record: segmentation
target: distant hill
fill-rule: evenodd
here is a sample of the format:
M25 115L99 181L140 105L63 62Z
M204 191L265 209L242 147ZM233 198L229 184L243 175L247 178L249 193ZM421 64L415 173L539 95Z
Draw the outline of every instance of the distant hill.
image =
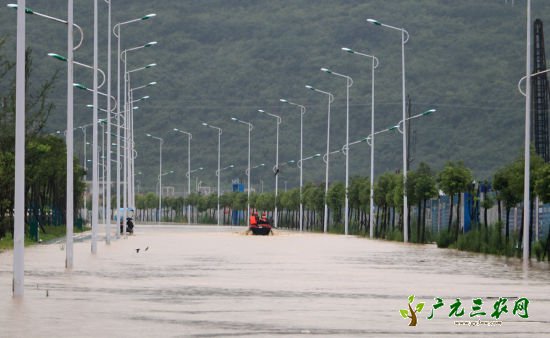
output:
M157 80L158 86L136 92L134 96L151 95L151 100L141 103L135 114L136 170L144 173L138 178L141 191L154 190L158 171L158 143L144 136L147 132L164 137L163 167L176 173L163 178L163 184L174 185L179 192L186 186L185 172L187 167L186 139L171 130L177 128L192 132L192 167L205 167L199 178L206 185L216 185L217 139L215 131L201 126L201 120L222 127L222 166L235 164L235 169L223 173L224 188L228 189L231 178L244 178L247 156L247 128L229 120L233 116L253 122L252 164L266 163L268 168L254 171L252 178L255 186L262 180L266 189L273 189L272 167L275 161L275 121L256 112L262 109L282 116L280 151L280 162L299 158L299 109L279 102L280 97L308 106L304 121L304 156L324 152L326 145L326 98L303 88L306 83L333 93L336 99L332 107L331 149L341 148L345 141L345 80L319 72L319 67L328 67L355 79L350 91L350 141L370 134L370 60L341 52L340 47L348 47L378 56L380 64L375 74L375 122L377 130L396 124L401 118L401 49L399 32L368 24L365 20L370 17L408 30L411 39L406 46L407 94L411 97L413 114L435 107L439 112L413 122L412 168L422 161L439 170L447 160L463 160L480 179L489 177L498 167L518 156L522 150L524 98L517 92L517 81L525 74L525 3L501 0L345 1L272 1L216 0L193 1L167 0L153 2L124 0L113 2L113 22L124 21L155 11L157 18L122 27L123 48L130 48L156 39L159 45L127 55L130 69L156 61L158 67L137 73L131 78L135 86ZM51 51L66 54L64 27L35 16L27 16L28 45L33 48L38 81L49 76L56 69L63 69L63 64L44 55ZM388 133L376 138L376 173L402 168L401 135ZM79 61L92 64L92 2L75 2L75 21L84 28L86 40L74 57ZM64 71L62 71L53 101L57 107L50 119L49 130L64 129L65 99ZM351 175L369 175L369 147L363 142L350 151ZM9 41L5 53L15 53L15 12L6 8L1 10L0 28ZM66 16L66 1L57 0L48 2L28 1L34 10L61 17ZM320 158L304 164L304 181L324 181L324 166ZM89 123L92 114L84 105L92 102L90 94L78 92L76 125ZM550 22L550 1L533 1L533 17ZM281 188L298 185L298 170L290 167L282 170L280 180ZM342 180L344 176L344 156L337 155L331 159L332 180ZM106 15L101 13L101 67L106 69ZM77 68L75 80L91 86L91 71ZM81 132L77 132L77 151L82 152ZM113 57L113 71L115 75L116 63ZM103 12L106 4L99 2Z

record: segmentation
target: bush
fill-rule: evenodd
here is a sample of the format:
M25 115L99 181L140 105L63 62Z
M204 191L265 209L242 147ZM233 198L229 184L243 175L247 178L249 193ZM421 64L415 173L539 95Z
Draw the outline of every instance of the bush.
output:
M328 232L334 234L344 234L345 230L344 228L344 224L340 223L336 223L329 226Z
M540 241L535 242L533 246L533 251L536 257L537 261L541 261L545 259L544 255L546 246L546 241L542 241L538 240Z
M445 230L440 232L438 237L436 240L437 246L440 248L448 248L453 242L454 244L454 238L453 234L449 233L449 232Z
M394 229L386 235L386 239L393 241L403 242L404 236L403 237L403 232L397 229Z

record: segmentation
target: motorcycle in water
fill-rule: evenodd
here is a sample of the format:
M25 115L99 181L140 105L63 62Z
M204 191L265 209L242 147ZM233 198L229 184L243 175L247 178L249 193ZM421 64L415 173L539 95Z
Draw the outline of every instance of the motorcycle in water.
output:
M127 218L126 227L126 232L129 234L133 234L134 222L133 224L132 218ZM120 232L122 235L123 231L123 223L121 220L120 227Z

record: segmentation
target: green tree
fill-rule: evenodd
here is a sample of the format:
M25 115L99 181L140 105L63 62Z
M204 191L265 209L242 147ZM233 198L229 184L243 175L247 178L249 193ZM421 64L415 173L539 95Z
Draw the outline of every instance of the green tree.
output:
M327 203L330 208L333 212L333 220L336 224L342 221L342 210L345 198L345 187L344 183L340 182L336 182L331 184L328 191L327 198Z
M424 243L426 240L425 236L426 220L426 205L428 200L436 196L438 192L436 185L436 180L434 174L429 166L425 163L421 162L416 172L415 192L418 200L419 208L418 214L420 214L420 208L422 211L422 227L420 237L420 242ZM423 202L423 206L421 205ZM420 215L418 218L420 219Z
M450 197L451 204L450 208L448 229L451 233L452 223L452 216L454 200L454 194L458 195L456 219L455 238L457 240L460 226L460 213L461 193L467 190L473 179L470 169L466 168L462 162L455 162L449 161L438 175L438 183L441 190Z

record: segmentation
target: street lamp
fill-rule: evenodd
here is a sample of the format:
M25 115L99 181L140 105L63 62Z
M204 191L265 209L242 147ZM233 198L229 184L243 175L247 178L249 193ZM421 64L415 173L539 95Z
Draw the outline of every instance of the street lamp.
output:
M21 6L26 14L39 16L40 17L57 22L68 25L68 27L72 27L77 28L80 34L80 40L78 44L72 48L73 51L77 50L82 45L84 38L83 31L81 27L73 22L73 1L69 0L68 13L68 19L66 20L61 19L44 14L36 11L30 8L23 5ZM6 6L17 10L20 6L17 4L7 4ZM67 34L70 34L70 41L68 40L68 47L72 46L69 42L73 42L72 41L72 30ZM21 3L21 1L18 2Z
M67 20L57 18L38 12L36 12L29 8L25 7L25 1L19 1L18 4L8 4L7 7L17 9L17 56L20 61L19 48L25 44L25 38L20 35L25 35L25 14L35 15L50 20L62 23L67 25L67 51L68 59L72 61L67 64L67 130L70 131L66 137L67 152L66 155L66 168L67 170L66 181L66 260L65 265L66 269L72 269L73 265L73 237L74 217L73 213L74 201L73 181L74 175L73 160L73 139L74 135L73 130L73 89L72 85L73 81L73 51L78 49L81 45L83 41L83 32L80 26L74 23L73 16L73 0L68 0ZM14 276L14 295L23 295L23 289L19 290L19 278ZM73 36L73 27L76 27L80 33L80 42L74 47ZM14 257L18 257L13 262L19 262L18 254L23 255L23 249L18 248L14 243ZM24 71L25 67L20 68L20 65L16 65L17 76L21 75L20 71ZM16 180L18 184L15 186L24 188L24 184ZM16 173L25 173L16 166ZM16 79L17 86L21 85L20 79ZM16 93L22 92L20 87L17 87ZM16 125L22 121L16 119ZM22 141L19 137L16 142ZM14 230L14 235L19 231ZM21 131L17 129L18 134ZM19 210L16 206L15 210Z
M229 165L229 166L222 168L216 171L216 176L218 176L220 172L222 172L229 169L234 168L234 165Z
M46 54L51 57L60 61L67 62L68 62L68 58L62 55L55 53L50 53L52 52ZM93 66L76 61L73 58L73 64L75 65L94 70ZM97 70L101 73L103 81L98 85L98 89L102 87L105 83L107 78L104 71L98 68Z
M218 131L218 168L216 173L217 177L217 224L219 227L221 218L220 209L220 177L218 174L219 170L220 172L221 151L221 141L222 129L218 127L203 122L202 125L216 130Z
M112 29L113 34L117 39L117 101L121 103L121 44L122 40L121 31L121 27L128 24L137 22L147 20L156 16L155 12L142 17L118 23ZM120 105L117 105L117 141L117 160L120 165L121 162L121 147L120 149L121 140ZM117 170L117 211L120 211L121 195L120 197L121 179L121 173L122 165ZM126 213L127 209L125 206L124 211L124 218L126 218ZM127 195L123 192L125 197Z
M346 88L346 150L345 154L346 158L345 189L345 235L348 235L349 221L349 158L349 151L348 147L349 143L349 88L353 85L353 81L351 77L338 73L334 72L329 69L325 68L321 68L321 71L330 74L340 77L345 78L347 83Z
M302 167L302 163L305 161L320 157L322 155L319 153L313 155L302 159L297 162L298 167Z
M12 288L14 297L23 297L24 293L24 264L25 198L25 116L26 112L25 103L26 82L25 77L26 73L25 36L25 0L19 0L20 7L17 10L16 66L16 111L15 170L14 203L14 231L13 240L14 246L13 283Z
M327 134L326 149L326 153L323 159L326 165L325 172L325 186L324 209L324 233L327 233L328 229L328 200L329 178L330 146L330 122L331 104L334 100L333 94L313 87L309 85L305 85L306 88L311 90L328 96L328 103L327 126Z
M260 109L258 112L262 113L275 118L276 120L276 162L275 167L273 171L275 175L275 206L274 225L277 229L278 225L278 211L277 200L278 194L279 160L279 126L283 120L280 116L270 113L264 111Z
M374 234L373 226L374 226L373 218L374 212L373 200L374 186L374 138L375 134L374 127L374 113L375 115L374 106L374 71L379 64L378 58L374 56L363 53L344 47L342 50L349 53L369 58L372 60L371 71L372 78L371 79L371 137L369 142L370 148L370 158L371 162L370 169L370 201L369 220L370 238L373 238Z
M366 142L371 148L371 169L370 192L370 200L369 223L370 227L369 231L370 233L369 235L372 239L374 235L374 184L373 176L374 178L374 159L372 155L374 146L374 136L382 133L399 129L399 125L397 125L375 132L373 132L368 136L359 140L350 143L349 146L351 146L359 143Z
M265 163L262 163L251 167L250 170L247 167L245 170L245 174L248 175L249 175L251 170L256 169L263 167L265 167ZM263 180L260 179L261 185L261 187L260 192L263 193Z
M156 40L143 45L123 50L120 56L121 61L124 62L124 107L125 121L124 119L126 130L124 128L125 136L129 141L130 146L125 156L123 171L126 179L124 180L125 184L124 198L126 199L125 204L133 203L133 190L134 192L133 181L129 182L130 177L132 177L133 166L133 159L130 155L132 152L134 144L133 139L133 112L131 100L133 94L130 88L130 73L157 66L153 63L146 66L129 71L127 71L127 53L157 45Z
M162 202L162 146L164 142L163 138L154 136L151 134L147 133L146 136L155 139L159 141L159 148L160 146L159 157L159 208L158 215L159 225L161 221L160 216L161 218Z
M405 73L405 45L409 39L410 35L405 29L392 26L385 24L373 19L367 19L367 22L371 23L377 26L382 26L391 29L401 31L402 57L402 120L406 120L406 96ZM407 211L408 207L408 203L406 191L407 163L407 135L406 126L404 123L402 131L403 137L402 144L403 142L403 218L404 238L404 242L408 242L408 215Z
M216 171L216 175L218 178L218 180L220 180L221 172L226 171L226 170L234 168L235 167L232 163L232 165L230 165L226 167L220 169Z
M530 240L529 236L530 222L530 163L531 129L531 78L532 74L531 63L531 11L531 1L527 0L526 16L527 20L526 28L527 32L526 37L526 76L528 79L526 82L525 105L525 119L524 152L524 190L523 203L524 207L523 214L523 267L526 269L530 259L529 254Z
M196 172L201 171L205 168L201 167L200 167L193 170L189 170L186 174L186 176L190 183L191 178L191 174ZM188 209L188 223L189 225L191 221L190 209ZM198 194L199 191L199 186L197 181L196 179L196 184L195 189ZM196 214L195 222L198 223L198 215ZM189 194L191 194L191 191L189 191ZM189 206L190 208L190 203Z
M128 159L126 174L128 177L128 200L130 205L135 206L135 182L134 178L135 164L134 157L129 155L134 151L134 110L139 109L133 103L145 100L150 98L148 95L136 100L133 100L134 95L134 91L157 84L153 82L134 88L130 87L130 71L127 72L128 94L128 99L129 103L126 111L128 116L124 120L128 127L124 130L130 136L126 137L130 140L130 148L126 155ZM143 67L132 71L138 71L149 67Z
M291 105L296 106L300 108L300 158L304 157L303 156L303 117L306 112L306 107L302 105L292 102L286 99L280 99L281 102L290 104ZM300 165L300 216L299 214L300 219L299 221L300 227L300 231L303 231L303 200L302 196L303 184L303 171Z
M253 125L249 122L243 121L232 116L231 120L240 123L244 124L248 126L248 159L247 180L248 178L247 187L248 191L247 198L247 211L246 222L247 226L249 224L250 210L250 168L251 170L250 164L251 142L251 132L253 129Z
M174 128L173 130L176 132L187 135L188 137L188 173L192 172L191 171L191 144L192 134L188 132L180 130L181 129ZM190 215L191 210L191 206L188 202L187 214L188 224L189 225L191 224ZM191 194L191 182L190 175L186 177L188 177L188 194Z
M172 174L175 172L172 170L165 172L159 175L158 174L157 186L159 185L161 181L161 177L171 174ZM159 190L160 192L160 189Z
M113 100L114 105L113 110L119 106L116 98L105 93L99 92L97 89L97 72L94 71L94 89L91 89L79 83L73 83L73 87L78 89L87 91L93 93L93 103L91 108L93 108L92 153L93 164L98 163L97 154L98 150L97 146L98 140L98 133L97 129L98 119L98 95L106 96L109 100ZM97 165L92 165L92 228L91 251L94 255L97 251L97 227L99 202L97 198L99 189L98 176L98 170ZM94 57L94 69L97 69L97 61ZM110 121L110 117L106 120Z

